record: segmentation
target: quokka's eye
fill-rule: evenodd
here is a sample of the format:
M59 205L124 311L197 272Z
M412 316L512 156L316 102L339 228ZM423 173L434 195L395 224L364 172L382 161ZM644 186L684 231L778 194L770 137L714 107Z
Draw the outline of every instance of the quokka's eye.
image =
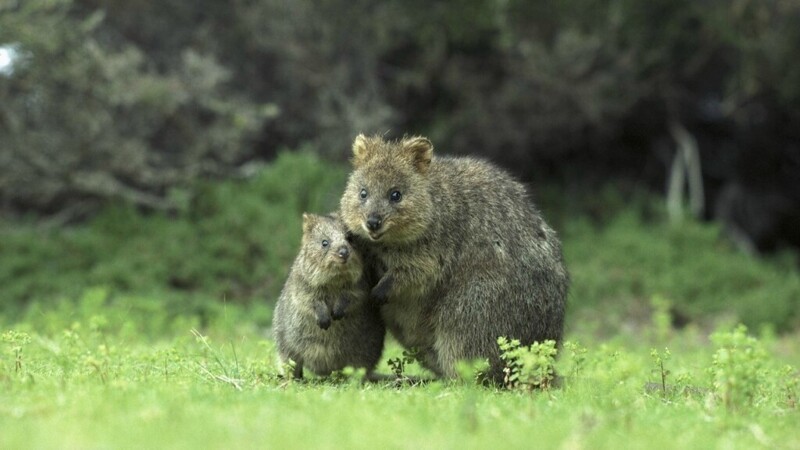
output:
M325 248L329 246L329 241L327 240L323 240L322 243L321 242L323 248Z
M368 194L367 193L366 189L362 189L359 194L361 199L366 199Z
M397 203L397 202L401 201L402 197L402 193L401 195L400 191L394 190L396 191L392 191L390 195L390 201Z

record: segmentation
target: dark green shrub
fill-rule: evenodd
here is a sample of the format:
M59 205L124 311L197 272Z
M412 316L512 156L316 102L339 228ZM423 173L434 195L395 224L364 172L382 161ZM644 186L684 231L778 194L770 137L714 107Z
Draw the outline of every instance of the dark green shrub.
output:
M173 54L170 67L159 71L152 63L152 56L132 42L108 36L103 11L84 10L71 0L33 0L0 6L0 44L12 42L23 56L15 63L12 75L0 77L0 197L3 209L15 211L59 212L61 222L82 218L110 200L120 200L154 210L171 210L176 207L167 195L174 186L184 186L197 177L230 175L241 162L252 155L252 139L264 120L262 111L226 86L232 74L213 55L187 47Z
M105 286L113 292L134 292L178 302L175 306L188 310L207 307L207 303L265 301L270 305L276 299L298 247L301 233L301 214L306 211L325 213L337 208L346 174L343 167L327 164L309 153L285 153L248 180L220 182L199 182L181 194L186 197L185 208L175 213L144 214L131 205L120 204L106 209L85 225L62 229L43 229L4 223L0 240L0 253L9 256L0 259L0 297L4 298L3 310L10 311L35 300L45 304L61 299L75 297L91 286ZM174 294L161 295L169 290Z
M571 303L578 308L582 305L594 307L626 304L632 301L647 304L655 296L665 297L678 312L693 318L714 314L730 314L754 328L769 322L783 330L797 325L800 315L796 300L800 295L800 277L792 261L760 260L739 252L721 233L719 227L690 221L672 227L663 220L645 222L634 211L626 211L599 227L579 220L569 222L564 233L565 254L572 276Z

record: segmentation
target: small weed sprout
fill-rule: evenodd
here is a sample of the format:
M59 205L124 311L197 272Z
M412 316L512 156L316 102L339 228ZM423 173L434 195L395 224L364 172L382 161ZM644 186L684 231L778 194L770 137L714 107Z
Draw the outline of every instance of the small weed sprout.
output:
M367 374L367 370L362 367L360 368L349 366L344 367L341 372L343 380L350 384L355 386L360 385L362 381L366 378Z
M291 381L295 381L295 371L297 367L297 362L290 358L281 363L280 372L281 376L284 380Z
M147 369L144 374L145 378L150 376L151 370L162 374L165 382L169 382L170 376L170 366L177 366L181 361L181 357L175 349L170 347L171 348L160 349L146 356L145 360L147 361Z
M583 348L578 341L566 341L564 344L564 348L569 351L570 357L572 361L574 367L573 372L576 379L580 374L580 373L584 368L587 356L587 350L584 346Z
M486 359L474 359L472 360L462 360L457 362L456 371L460 379L464 381L472 382L479 384L486 381L486 375L490 367L489 361Z
M667 391L666 380L671 371L665 368L665 362L669 360L671 356L669 349L665 348L663 354L656 349L652 349L650 354L656 366L656 368L652 370L660 375L662 399L667 397Z
M504 385L511 388L516 387L520 378L521 364L519 353L520 353L520 341L515 339L510 340L502 336L497 339L501 354L501 359L505 362L504 375Z
M555 340L546 340L542 342L535 342L529 347L522 346L519 340L499 337L497 341L501 351L501 359L505 362L504 375L504 384L507 388L528 390L539 389L548 389L552 384L555 374L554 364L557 351Z
M90 354L85 356L83 360L84 364L92 369L100 378L101 382L105 385L108 380L108 363L106 359L101 356L99 357Z
M768 360L768 356L766 351L758 340L747 334L747 329L744 325L740 325L730 332L715 332L711 337L712 342L718 347L713 356L712 366L709 370L712 379L713 391L715 395L725 406L730 411L735 411L752 405L759 397L761 383L767 373L765 367Z
M10 346L9 351L15 362L15 372L19 373L22 369L23 365L23 356L22 352L24 346L31 342L31 338L27 333L12 330L2 333L2 341Z
M406 378L405 374L406 364L412 364L418 361L418 356L419 352L417 348L412 348L402 352L402 356L388 360L387 363L390 367L391 370L399 380Z
M791 409L796 409L798 404L798 387L800 387L800 373L793 367L789 365L785 365L781 370L779 374L780 379L783 380L783 384L784 404Z

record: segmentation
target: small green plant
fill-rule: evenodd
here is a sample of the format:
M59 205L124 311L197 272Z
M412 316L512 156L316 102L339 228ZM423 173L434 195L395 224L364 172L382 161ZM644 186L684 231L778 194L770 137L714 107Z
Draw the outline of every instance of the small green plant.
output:
M345 383L355 387L360 386L367 374L367 370L364 367L358 368L350 366L345 366L342 370L337 372L340 377L336 381L341 383Z
M782 385L783 395L784 397L783 402L785 406L791 409L796 409L798 404L798 389L800 386L800 373L793 367L789 365L785 365L779 372L779 378L783 380Z
M460 360L456 366L456 370L460 379L466 381L474 382L480 384L486 381L486 375L490 367L489 361L486 359L475 359L471 360Z
M660 352L656 349L652 349L650 354L656 366L657 367L653 370L658 373L660 377L661 387L661 393L663 398L667 398L667 388L666 381L670 371L666 369L664 363L670 359L671 355L669 349L665 347L664 352Z
M10 330L2 333L2 342L3 342L9 345L9 352L13 356L15 368L15 372L19 373L23 367L23 347L32 341L30 337L27 333Z
M281 374L278 376L287 382L291 382L295 381L294 373L297 367L297 363L292 359L288 359L280 363L279 373Z
M761 384L768 374L766 367L769 355L757 339L747 334L747 329L744 325L740 325L729 332L717 332L711 335L711 340L718 347L713 356L712 366L709 370L712 378L713 391L715 395L729 411L737 411L752 405L760 397Z
M107 384L109 377L109 364L107 348L102 345L98 349L97 354L88 354L83 359L83 363L97 374L104 385Z
M175 348L169 347L164 349L160 349L154 352L148 354L143 358L146 362L145 369L143 375L145 379L149 377L151 372L153 372L159 376L163 376L164 382L169 382L171 373L171 370L177 370L177 366L182 360L181 356Z
M573 373L576 378L579 376L584 367L586 360L588 350L577 341L566 341L564 344L564 348L569 352L570 358L574 366Z
M402 356L388 360L387 363L389 365L392 372L399 380L407 378L405 374L406 365L418 362L418 354L419 352L417 348L410 348L412 349L402 351Z
M535 342L528 347L522 346L519 340L499 337L497 341L501 352L501 359L505 362L504 375L504 384L507 388L528 390L539 389L549 389L555 377L555 359L557 352L555 340L546 340L542 342Z

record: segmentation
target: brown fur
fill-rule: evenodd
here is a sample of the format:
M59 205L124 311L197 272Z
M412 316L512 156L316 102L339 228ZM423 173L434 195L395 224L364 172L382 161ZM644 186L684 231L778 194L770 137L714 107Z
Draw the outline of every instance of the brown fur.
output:
M454 377L457 360L488 357L492 367L490 376L496 379L503 373L496 340L500 336L520 339L524 345L547 339L561 340L568 282L559 240L534 207L525 188L508 174L487 162L472 158L434 157L431 143L425 138L416 137L390 142L362 135L356 138L353 147L354 170L349 179L340 207L342 220L358 239L358 244L374 255L378 280L371 293L374 300L382 305L381 312L388 328L405 347L418 347L424 365L440 376ZM398 202L391 198L396 190L402 195ZM370 217L376 222L370 230Z
M276 306L273 319L273 329L280 359L284 363L290 359L295 362L294 377L302 377L304 367L319 375L325 375L348 366L364 368L371 373L378 361L382 352L385 330L377 307L367 301L367 286L362 274L362 261L360 256L347 241L343 224L335 217L304 214L303 235L301 247ZM339 251L346 251L348 256L345 260L339 255ZM323 240L329 244L323 247Z

